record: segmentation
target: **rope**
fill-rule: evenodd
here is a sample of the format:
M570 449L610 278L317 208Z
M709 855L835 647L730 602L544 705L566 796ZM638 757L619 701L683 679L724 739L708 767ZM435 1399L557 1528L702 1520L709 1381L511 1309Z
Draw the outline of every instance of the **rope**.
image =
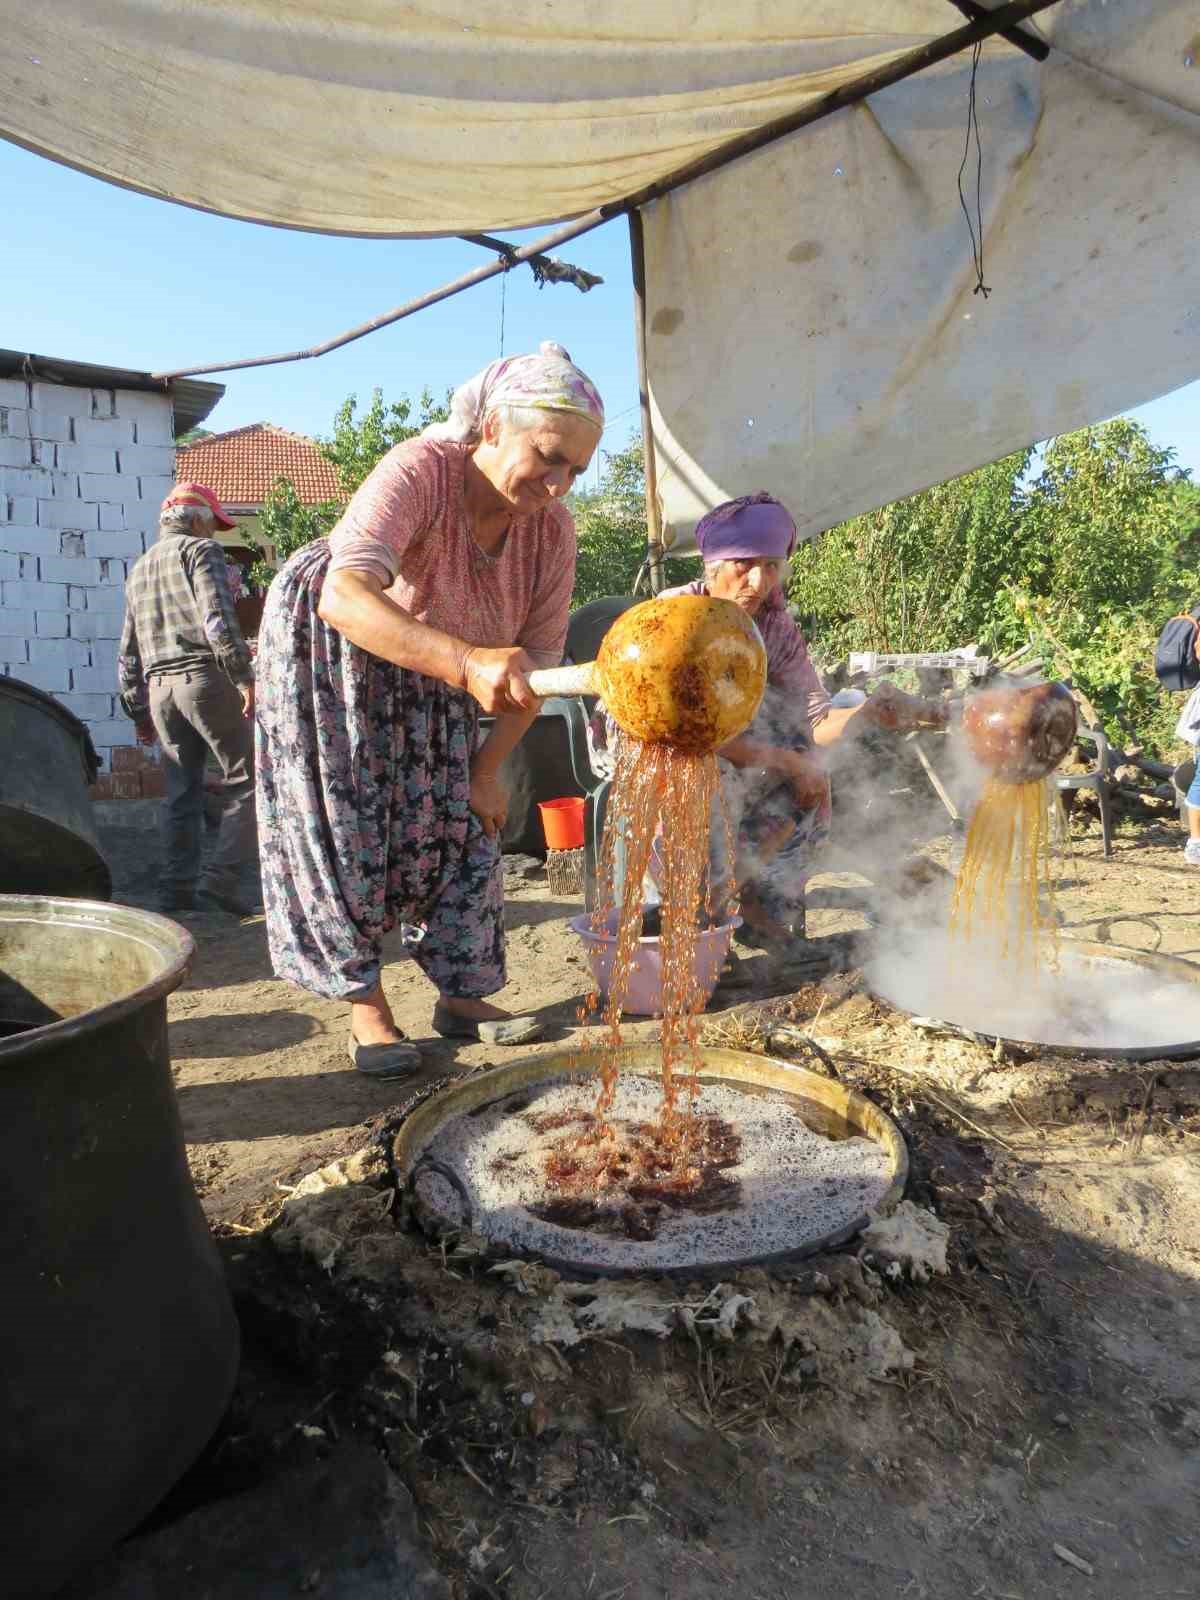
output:
M958 194L970 236L977 281L972 294L982 293L986 301L991 291L984 281L984 258L982 208L982 149L977 111L977 75L983 41L977 41L973 48L968 100L968 111L965 146L957 177ZM973 137L976 149L975 206L977 219L973 222L963 189L963 178L970 152Z

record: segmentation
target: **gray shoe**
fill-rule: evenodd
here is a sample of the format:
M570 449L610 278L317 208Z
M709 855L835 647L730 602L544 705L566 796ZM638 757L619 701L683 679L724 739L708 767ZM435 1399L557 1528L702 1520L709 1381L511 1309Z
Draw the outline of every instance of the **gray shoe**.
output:
M434 1031L444 1038L468 1040L496 1045L512 1045L531 1042L541 1037L544 1032L544 1025L534 1017L518 1017L480 1021L476 1021L457 1015L439 1003L435 1007L433 1022Z
M347 1053L356 1070L366 1076L381 1080L403 1078L419 1070L422 1065L422 1057L416 1045L405 1039L374 1045L365 1045L358 1042L351 1032Z

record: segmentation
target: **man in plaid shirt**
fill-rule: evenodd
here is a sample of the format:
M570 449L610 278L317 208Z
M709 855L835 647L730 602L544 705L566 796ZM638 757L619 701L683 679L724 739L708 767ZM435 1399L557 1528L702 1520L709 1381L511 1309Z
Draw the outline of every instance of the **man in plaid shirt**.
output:
M211 489L191 483L176 485L163 503L157 542L134 564L126 582L126 611L118 662L122 706L135 724L139 743L160 742L166 765L165 853L160 906L167 913L216 907L239 916L256 911L241 884L242 872L256 856L253 754L254 677L251 657L239 626L221 544L214 538L215 529L234 527ZM221 768L227 802L215 850L202 881L200 877L205 768L210 750Z

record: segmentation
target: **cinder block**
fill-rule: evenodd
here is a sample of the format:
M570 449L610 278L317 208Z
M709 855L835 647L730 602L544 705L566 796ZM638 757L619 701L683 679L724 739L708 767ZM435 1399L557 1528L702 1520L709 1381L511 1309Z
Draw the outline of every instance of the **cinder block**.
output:
M92 693L80 693L72 691L58 695L59 699L74 715L90 722L111 720L113 715L113 698L112 694Z
M55 469L49 471L47 475L49 480L51 493L54 498L63 499L79 498L79 473L72 471L60 471ZM39 494L40 499L45 497L43 492Z
M0 546L10 553L44 556L59 556L61 547L60 531L14 523L8 523L0 531Z
M27 639L20 637L4 634L0 636L0 659L14 666L19 666L28 660ZM0 619L4 619L5 625L9 625L9 613L0 612Z
M73 667L71 672L72 690L79 693L117 695L119 686L115 672L103 667L93 666Z
M36 633L36 611L31 607L18 606L15 600L6 601L2 598L4 589L13 587L12 583L0 583L0 635L18 637L26 640Z
M116 391L111 388L96 388L91 391L91 402L90 415L94 418L104 418L116 416Z
M116 412L118 416L139 421L158 418L166 420L168 427L173 425L172 405L169 396L164 393L126 389L119 389L116 396Z
M69 690L69 668L65 665L40 665L31 663L23 667L18 674L22 680L44 691L58 695Z
M118 645L116 640L96 639L91 642L92 668L107 670L115 682L117 677Z
M29 391L29 385L25 380L13 379L0 379L0 405L7 407L28 408L30 404Z
M21 562L18 554L0 551L0 580L15 580L21 578Z
M96 640L119 640L123 621L123 610L100 610L90 609L86 611L72 611L70 619L71 638L91 641Z
M31 497L21 496L0 496L0 500L7 507L7 518L8 522L34 527L37 521L37 500Z
M99 506L99 526L101 531L124 531L127 525L126 520L125 507L123 503L107 503L102 501Z
M172 482L174 475L175 451L172 445L139 445L124 446L118 451L119 469L122 474L136 474L142 476L167 476Z
M58 443L70 443L72 438L71 418L67 415L40 411L31 411L26 413L28 435L35 440Z
M78 480L78 496L85 501L120 501L129 488L128 479L114 473L96 473L80 472Z
M94 591L82 586L68 586L68 611L83 611L87 609L89 604L89 594Z
M18 581L5 581L0 588L0 602L6 607L27 608L35 612L42 611L67 610L67 585L22 579Z
M0 467L9 468L27 468L32 462L32 452L31 441L26 437L0 436Z
M95 783L88 790L89 798L94 801L101 800L109 800L113 799L111 774L102 770ZM103 766L108 753L97 750L97 754Z
M139 478L139 490L141 502L151 509L153 526L157 532L158 517L163 502L173 487L175 482L173 475L152 475L142 474Z
M55 446L56 464L59 469L86 474L116 474L117 449L97 445L67 443Z
M114 451L122 445L134 443L134 425L131 421L118 417L93 418L86 416L73 418L74 443L80 444L111 447Z
M100 721L89 724L89 731L94 743L98 746L102 745L111 748L125 746L135 741L135 736L132 723L124 717L107 721Z
M68 633L69 612L38 612L36 616L36 634L42 638L65 639Z
M92 412L92 391L88 389L38 380L32 386L30 404L32 409L65 413L73 416L78 415L90 416Z
M79 556L60 556L44 556L40 560L40 575L43 581L65 583L89 587L99 583L101 575L100 561Z
M98 528L98 504L89 504L79 499L40 499L38 505L38 526L62 529L89 530Z
M0 403L0 437L24 439L30 437L30 413L23 408L8 407Z
M98 586L100 590L116 588L123 589L126 579L126 565L124 561L114 558L101 558L100 563L100 575Z
M15 467L7 465L0 454L0 493L7 496L40 498L49 496L51 489L47 473L30 467L27 456L25 467Z
M142 536L135 530L98 530L88 532L85 538L85 548L88 555L100 558L114 557L124 559L136 559L143 553Z
M66 557L82 557L86 556L85 543L85 535L80 531L65 531L60 533L60 555Z
M134 443L148 445L169 445L174 449L175 434L173 417L169 409L164 409L159 414L139 416L134 423Z
M29 658L34 664L45 665L86 666L91 662L87 643L76 638L39 636L29 640Z

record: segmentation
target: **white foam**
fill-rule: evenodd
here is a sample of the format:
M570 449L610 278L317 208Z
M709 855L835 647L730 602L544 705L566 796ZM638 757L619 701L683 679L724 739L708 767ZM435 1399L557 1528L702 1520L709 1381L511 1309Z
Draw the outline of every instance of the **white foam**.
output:
M654 1240L613 1237L544 1221L527 1208L555 1198L544 1177L545 1152L576 1131L569 1128L538 1135L529 1119L594 1108L595 1082L559 1078L443 1124L424 1153L458 1173L470 1197L474 1228L502 1247L573 1262L592 1270L656 1270L719 1265L793 1249L855 1223L880 1204L892 1178L891 1160L884 1148L866 1137L831 1138L808 1127L798 1112L804 1103L776 1095L747 1094L727 1083L702 1082L696 1110L732 1124L741 1140L738 1164L723 1170L733 1186L730 1208L707 1215L665 1208ZM619 1082L613 1117L627 1123L654 1121L661 1105L661 1084L627 1073ZM449 1184L430 1173L419 1180L423 1200L456 1222L462 1210Z

